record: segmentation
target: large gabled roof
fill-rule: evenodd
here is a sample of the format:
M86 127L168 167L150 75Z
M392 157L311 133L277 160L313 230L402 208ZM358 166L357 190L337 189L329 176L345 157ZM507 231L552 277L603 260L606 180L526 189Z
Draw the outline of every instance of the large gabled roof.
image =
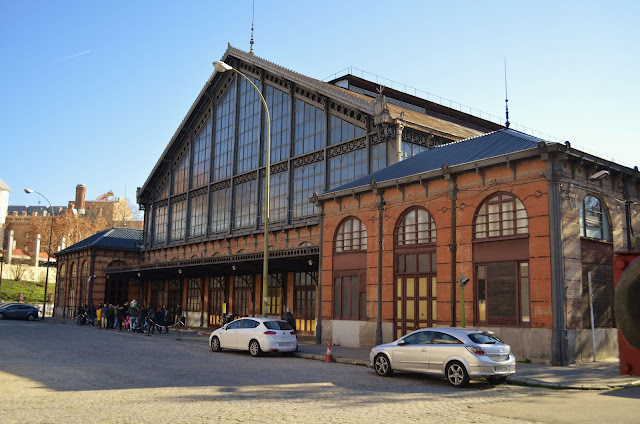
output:
M110 229L99 232L83 240L56 253L56 255L93 247L104 249L109 249L133 251L139 251L143 238L143 230L131 228L114 227Z
M227 62L231 65L237 59L261 68L273 75L315 91L322 95L329 97L370 115L375 115L373 98L341 88L330 83L306 76L249 53L243 51L229 45L221 60ZM395 105L388 105L391 117L395 119L404 111L404 123L419 129L432 128L438 133L446 133L450 132L460 138L471 137L482 133L483 131L471 129L448 120L415 112ZM138 194L142 194L155 178L157 173L162 167L164 161L192 116L198 109L203 99L208 96L207 92L213 85L217 72L214 70L182 121L141 188Z
M373 180L378 183L391 180L395 180L436 170L442 169L443 165L452 166L479 161L524 150L536 148L544 140L510 129L504 129L472 138L431 148L421 153L383 169L326 192L335 193L341 191L369 185Z

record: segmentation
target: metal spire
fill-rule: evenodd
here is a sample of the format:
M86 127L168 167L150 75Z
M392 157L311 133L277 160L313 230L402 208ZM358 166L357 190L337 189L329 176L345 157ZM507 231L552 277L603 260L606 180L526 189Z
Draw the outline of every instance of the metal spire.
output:
M506 64L506 57L504 57L504 68L505 88L505 101L506 117L505 128L509 128L510 124L509 120L508 101L507 83Z
M252 23L251 30L250 49L250 54L254 54L253 50L254 38L254 20L255 4L255 0L251 3L253 4L252 9Z

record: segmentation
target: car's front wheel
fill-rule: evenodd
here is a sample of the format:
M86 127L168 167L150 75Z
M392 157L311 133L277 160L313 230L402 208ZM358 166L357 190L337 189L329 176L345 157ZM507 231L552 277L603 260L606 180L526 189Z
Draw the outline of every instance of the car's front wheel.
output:
M35 319L35 315L33 314L29 314L28 316L27 314L27 319L30 321L34 321Z
M252 356L256 357L261 355L262 353L259 342L256 340L252 340L249 345L249 351Z
M221 349L220 342L218 337L213 337L211 340L210 345L211 349L213 352L217 352L221 351Z
M486 378L488 382L494 385L497 385L502 384L506 381L507 377L505 376L491 376Z
M377 374L385 377L391 375L393 371L391 367L390 362L387 356L383 354L378 354L374 360L374 368Z
M465 387L469 382L469 376L465 368L461 363L457 361L453 361L447 365L446 370L446 376L449 383L455 387Z

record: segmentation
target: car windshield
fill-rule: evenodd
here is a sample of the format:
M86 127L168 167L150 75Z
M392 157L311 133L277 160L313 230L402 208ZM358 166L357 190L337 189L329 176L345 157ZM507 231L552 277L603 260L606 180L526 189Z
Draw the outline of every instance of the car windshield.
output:
M470 339L474 342L480 344L489 344L502 343L502 342L499 338L492 334L484 332L485 333L473 333L468 335L469 339Z
M265 327L271 330L292 330L292 327L285 321L265 321L264 323Z

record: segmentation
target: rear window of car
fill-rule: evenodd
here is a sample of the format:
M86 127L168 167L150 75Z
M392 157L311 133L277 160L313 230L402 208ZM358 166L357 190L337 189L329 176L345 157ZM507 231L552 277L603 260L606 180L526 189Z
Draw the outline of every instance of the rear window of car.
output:
M492 334L488 333L473 333L468 335L469 339L471 339L474 343L483 344L489 344L502 343L502 341L496 336Z
M264 323L265 327L271 330L292 330L292 327L285 321L265 321Z

